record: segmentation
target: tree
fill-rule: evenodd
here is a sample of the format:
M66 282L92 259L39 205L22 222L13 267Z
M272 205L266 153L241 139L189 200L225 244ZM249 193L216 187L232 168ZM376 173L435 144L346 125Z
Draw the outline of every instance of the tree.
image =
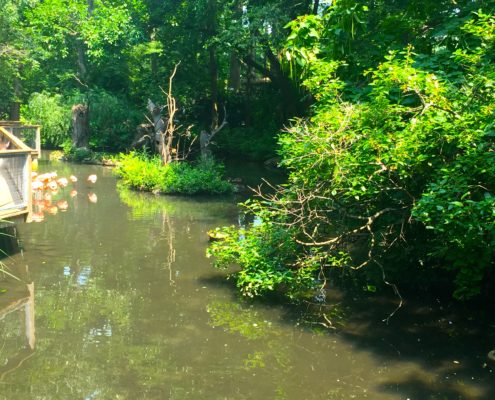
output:
M52 82L62 82L68 88L75 88L85 94L84 104L76 104L73 108L73 130L74 146L85 146L89 143L90 95L91 91L99 81L99 77L105 74L105 68L112 68L112 63L104 64L109 57L116 56L126 46L126 42L131 42L135 31L131 16L131 6L137 2L105 2L98 0L50 0L37 3L26 13L29 24L27 29L37 44L36 55L42 65L43 74L48 75L43 79L49 87Z
M20 101L23 95L22 84L26 71L36 67L36 65L30 54L29 40L22 28L23 20L23 11L31 4L35 2L31 0L14 1L10 0L0 0L0 11L0 67L2 71L2 80L0 84L0 115L4 118L19 119L19 107Z
M342 53L336 57L336 26L353 27L343 20L353 13L342 14L339 5L362 7L361 3L343 2L328 10L329 15L305 17L293 22L293 31L288 40L288 57L298 68L296 76L316 100L311 118L298 120L280 139L283 164L290 172L287 185L275 188L272 195L259 194L263 199L246 205L262 222L241 232L244 239L239 241L239 232L230 230L227 241L213 244L211 251L220 267L239 262L243 268L237 274L238 284L247 295L256 295L285 286L291 296L309 288L326 288L334 268L367 280L370 291L380 283L391 286L398 294L395 282L415 282L416 287L441 275L452 278L454 298L467 299L488 291L495 260L493 207L494 203L492 112L493 108L493 55L495 19L492 12L482 11L473 12L466 18L449 3L429 4L442 12L441 24L418 41L419 54L411 45L397 52L389 48L382 50L382 60L364 73L362 65L345 67L346 57L366 60L366 54ZM454 40L439 48L439 35L448 32ZM380 46L370 46L367 62L372 63ZM380 11L372 11L384 15L391 5L385 4ZM423 15L423 24L432 24L430 15ZM364 42L372 37L363 28ZM361 43L350 35L351 46ZM411 19L413 26L419 25L419 20Z

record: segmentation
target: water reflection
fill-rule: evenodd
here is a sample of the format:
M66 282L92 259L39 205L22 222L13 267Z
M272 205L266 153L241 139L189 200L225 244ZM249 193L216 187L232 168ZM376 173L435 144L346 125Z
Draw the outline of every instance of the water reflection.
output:
M0 362L0 384L8 374L12 373L19 368L27 359L31 358L34 353L36 341L35 328L35 316L34 283L26 284L9 282L3 285L6 291L0 299L0 329L0 343L0 355L4 363Z

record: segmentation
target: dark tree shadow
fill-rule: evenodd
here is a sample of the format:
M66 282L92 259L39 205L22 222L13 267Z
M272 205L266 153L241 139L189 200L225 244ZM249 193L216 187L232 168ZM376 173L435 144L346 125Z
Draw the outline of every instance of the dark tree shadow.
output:
M325 307L312 305L310 312L322 314L332 309L332 304L338 304L344 316L341 324L334 330L329 330L329 334L336 335L351 343L354 349L369 351L382 363L406 362L417 364L421 373L405 371L403 376L378 385L377 390L384 392L400 394L401 398L425 400L449 399L495 400L495 362L488 360L488 352L495 348L495 313L492 306L461 305L447 300L424 297L410 298L392 317L388 318L397 306L398 299L394 297L374 296L344 296L338 293L333 293ZM299 308L286 314L287 323L292 323L303 310Z
M486 306L464 305L436 298L408 296L402 307L389 319L390 314L396 309L398 302L396 297L379 296L345 295L333 290L328 296L326 305L304 304L288 306L286 299L277 295L264 299L248 300L252 303L281 308L286 323L292 326L297 322L306 321L306 329L314 329L317 320L328 325L322 314L327 315L329 320L336 325L326 331L328 335L335 335L351 344L355 349L370 352L379 363L392 366L396 363L412 363L418 367L400 374L400 378L391 378L385 382L377 383L376 391L391 394L395 393L401 398L414 400L495 400L495 362L491 362L486 355L495 347L495 311ZM233 300L238 299L239 295L232 281L226 281L223 274L211 274L199 278L202 283L231 291Z

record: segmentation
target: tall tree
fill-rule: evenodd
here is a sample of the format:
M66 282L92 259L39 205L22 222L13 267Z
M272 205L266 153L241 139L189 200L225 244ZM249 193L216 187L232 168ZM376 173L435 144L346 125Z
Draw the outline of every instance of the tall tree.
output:
M42 66L42 70L45 75L43 79L47 88L56 83L56 87L60 88L60 82L66 89L75 88L84 94L83 99L84 104L73 106L73 142L75 146L87 146L89 135L89 96L92 89L101 81L99 77L104 74L105 68L112 68L112 63L102 63L113 56L118 60L118 52L125 48L132 37L134 31L129 4L136 3L131 1L127 2L92 0L48 0L34 4L27 13L29 24L28 29L37 45L37 57Z
M7 118L18 119L19 113L19 103L23 95L22 86L22 82L25 72L34 66L33 60L30 56L30 44L27 36L22 29L23 19L23 12L34 0L25 0L18 1L10 0L0 0L0 68L2 71L2 78L0 82L0 118Z

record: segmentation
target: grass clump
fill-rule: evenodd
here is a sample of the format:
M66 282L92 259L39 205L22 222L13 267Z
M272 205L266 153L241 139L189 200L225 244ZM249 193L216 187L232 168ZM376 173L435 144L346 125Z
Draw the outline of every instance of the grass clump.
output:
M136 152L131 152L130 154L122 155L116 169L117 175L121 177L124 185L140 190L157 192L167 194L225 194L233 192L233 185L229 182L223 179L224 170L223 165L210 158L202 158L194 163L178 162L163 165L159 157L152 157Z

